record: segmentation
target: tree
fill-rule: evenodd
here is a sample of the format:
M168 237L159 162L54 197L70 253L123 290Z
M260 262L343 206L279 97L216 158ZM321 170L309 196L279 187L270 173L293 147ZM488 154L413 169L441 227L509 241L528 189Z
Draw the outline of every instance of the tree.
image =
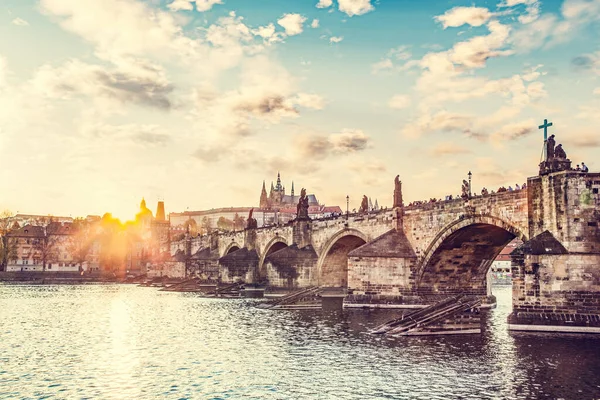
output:
M11 222L11 220L14 215L11 211L5 210L0 213L0 271L5 271L7 267L8 262L16 257L16 253L17 247L16 243L7 236L13 229Z
M224 231L231 231L233 228L233 221L222 216L218 219L217 224L217 228Z
M198 232L198 228L196 220L195 220L190 217L184 224L184 228L187 230L189 230L191 236L196 236Z
M239 216L238 213L236 213L233 220L233 226L234 230L243 230L245 227L245 220L244 218Z
M87 261L88 255L92 246L92 241L90 237L90 227L88 222L82 218L78 218L73 221L71 234L68 245L68 250L74 262L78 264L80 271L83 271L83 264Z
M202 232L207 234L211 232L212 228L211 224L211 220L206 216L202 219L201 226Z
M34 239L32 248L33 247L39 255L42 261L43 271L46 271L47 262L55 261L57 257L56 247L60 240L60 233L59 231L62 225L58 222L55 222L52 216L38 218L35 222L35 225L42 227L43 231L42 236Z

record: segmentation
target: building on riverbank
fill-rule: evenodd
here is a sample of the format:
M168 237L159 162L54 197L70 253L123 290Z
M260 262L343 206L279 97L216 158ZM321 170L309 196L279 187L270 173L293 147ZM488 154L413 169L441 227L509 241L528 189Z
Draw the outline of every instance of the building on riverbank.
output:
M7 234L8 244L10 251L7 267L7 272L26 271L44 271L75 272L79 271L81 266L77 264L73 243L74 228L72 223L51 222L44 226L26 225Z

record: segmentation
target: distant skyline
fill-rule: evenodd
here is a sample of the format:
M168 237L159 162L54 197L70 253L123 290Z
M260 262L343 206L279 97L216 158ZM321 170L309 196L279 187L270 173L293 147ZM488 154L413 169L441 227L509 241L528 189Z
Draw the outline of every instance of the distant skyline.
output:
M88 0L6 0L0 7L0 174L2 185L0 208L22 213L82 216L110 212L121 219L132 219L143 197L154 213L157 200L165 200L167 213L235 206L258 206L262 182L275 180L279 170L286 189L305 187L323 203L345 208L346 195L350 195L350 208L358 208L363 194L385 207L392 205L393 179L399 173L406 202L459 194L462 180L472 171L474 191L524 183L527 177L536 175L544 133L536 128L546 118L554 124L550 129L575 165L584 161L592 171L600 170L600 0L411 1L407 0Z

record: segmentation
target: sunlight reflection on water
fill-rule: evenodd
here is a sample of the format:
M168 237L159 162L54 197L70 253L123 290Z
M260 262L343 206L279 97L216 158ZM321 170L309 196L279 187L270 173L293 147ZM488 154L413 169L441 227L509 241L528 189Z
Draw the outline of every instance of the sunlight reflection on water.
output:
M273 311L257 309L250 300L203 299L193 294L159 292L154 289L120 285L60 286L21 286L1 285L0 290L1 327L0 354L0 398L216 398L252 398L271 399L332 398L449 399L600 398L600 338L593 336L559 337L535 334L510 334L506 328L506 317L510 311L510 287L494 288L500 305L489 313L483 335L389 338L365 334L368 329L396 315L394 311L357 310L328 314L317 311Z

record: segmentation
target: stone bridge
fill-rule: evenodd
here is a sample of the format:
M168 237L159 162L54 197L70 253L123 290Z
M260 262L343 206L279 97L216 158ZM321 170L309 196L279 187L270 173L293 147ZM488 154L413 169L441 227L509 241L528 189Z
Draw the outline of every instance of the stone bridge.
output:
M513 261L513 312L510 325L515 329L536 329L543 325L559 325L600 330L600 194L600 174L566 170L528 178L526 189L405 207L400 200L392 210L319 220L297 220L285 225L219 234L192 239L187 252L202 265L217 265L220 278L224 281L242 281L292 289L311 285L347 287L359 301L393 301L405 303L426 303L440 297L459 292L486 296L486 275L491 264L500 251L517 236L525 242L515 253ZM182 242L174 244L172 250L186 247Z

